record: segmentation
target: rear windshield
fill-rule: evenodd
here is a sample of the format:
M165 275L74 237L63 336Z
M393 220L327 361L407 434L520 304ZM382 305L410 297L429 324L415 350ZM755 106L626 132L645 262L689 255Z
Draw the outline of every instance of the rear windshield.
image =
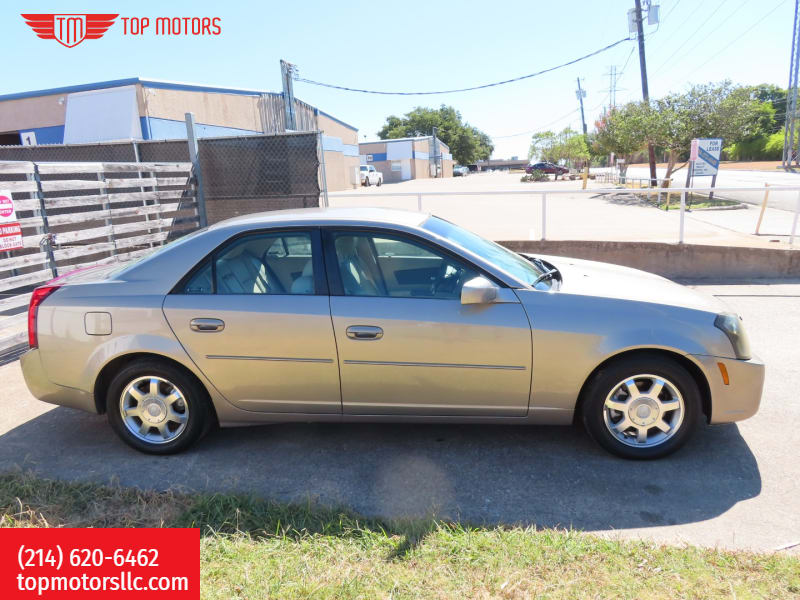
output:
M159 255L165 251L181 245L185 242L205 232L208 228L202 228L153 249L132 260L126 261L119 265L119 267L108 274L108 277L117 277L125 273L128 269L141 264Z

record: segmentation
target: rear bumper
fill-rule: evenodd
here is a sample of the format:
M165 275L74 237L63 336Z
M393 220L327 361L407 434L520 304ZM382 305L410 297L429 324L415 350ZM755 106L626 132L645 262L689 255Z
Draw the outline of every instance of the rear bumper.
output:
M26 384L31 393L38 399L48 403L74 408L93 413L97 413L93 394L85 391L52 383L47 377L42 365L41 358L37 349L32 349L21 356L20 361L23 374Z
M699 355L691 355L694 359L702 365L707 377L711 393L711 408L710 423L714 424L738 421L746 419L754 415L758 410L762 395L765 376L765 365L756 356L749 360L741 360ZM725 385L718 362L724 365L729 377L729 385Z

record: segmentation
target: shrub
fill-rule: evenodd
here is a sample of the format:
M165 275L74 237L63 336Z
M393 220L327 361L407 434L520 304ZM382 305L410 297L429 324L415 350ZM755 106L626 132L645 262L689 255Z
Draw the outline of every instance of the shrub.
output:
M767 135L761 135L751 140L739 142L726 147L725 150L728 159L733 160L745 161L752 160L779 160L782 156L784 141L784 133L782 131Z
M529 174L525 175L521 177L521 182L534 182L545 181L549 180L548 175L542 171L538 170L534 170Z
M772 134L768 137L765 146L765 153L769 159L777 160L782 158L785 139L784 131L780 131Z

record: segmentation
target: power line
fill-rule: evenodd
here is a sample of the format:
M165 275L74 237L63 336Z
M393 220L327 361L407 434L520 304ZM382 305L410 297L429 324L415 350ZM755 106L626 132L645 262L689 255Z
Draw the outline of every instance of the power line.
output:
M668 17L672 14L681 2L681 0L678 0L672 7L668 13L664 17L661 21L666 21ZM660 50L666 47L673 36L669 36L664 42L664 43L657 47L656 50ZM686 17L681 24L682 25L690 20Z
M719 22L715 28L700 40L687 51L682 54L681 57L684 57L690 54L696 48L703 43L707 41L707 39L717 31L729 20L743 8L750 0L744 0L741 5L740 5L730 13L726 18ZM672 67L666 67L669 69ZM674 63L672 69L675 65Z
M544 69L540 71L506 80L486 84L463 88L456 89L435 91L412 92L379 91L353 88L325 83L298 77L296 80L304 83L346 91L382 95L398 95L402 96L419 95L430 95L456 93L476 90L503 85L531 78L569 66L577 63L602 53L624 42L629 41L629 38L624 38L602 48L580 57L550 68Z
M674 11L680 3L681 0L677 0L677 1L666 15L659 19L659 23L658 27L665 22ZM650 34L649 39L652 39L653 35L658 32L658 28L653 34ZM659 48L663 48L666 44L659 46Z
M610 99L611 94L607 93L603 100L596 106L588 110L591 112L596 110L605 104L606 100Z
M716 14L724 4L725 4L726 0L722 0L718 6L714 10L701 24L690 36L685 39L684 43L688 41L694 37ZM670 59L680 52L683 48L683 44L680 44L670 56L659 66L657 70L661 70L665 65L669 63Z
M666 21L667 19L677 7L680 4L681 0L677 0L677 1L667 13L661 21Z
M490 136L491 140L509 138L532 134L545 129L556 123L560 122L567 117L579 111L580 110L576 108L558 118L551 122L534 129L509 135L497 136Z
M760 19L740 34L733 36L732 40L709 58L703 63L687 74L687 77L703 67L725 51L732 45L737 42L744 36L757 26L778 9L782 5L788 0L780 0L773 8Z

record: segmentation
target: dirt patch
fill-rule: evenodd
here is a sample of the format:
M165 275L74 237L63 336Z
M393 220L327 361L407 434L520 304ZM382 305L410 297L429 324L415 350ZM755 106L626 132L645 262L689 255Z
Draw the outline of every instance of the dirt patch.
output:
M781 161L724 161L720 163L720 170L739 170L762 171L768 171L773 172L781 166ZM638 163L629 165L631 167L637 167L646 168L650 165L646 163ZM657 168L663 169L667 169L667 163L657 163Z

